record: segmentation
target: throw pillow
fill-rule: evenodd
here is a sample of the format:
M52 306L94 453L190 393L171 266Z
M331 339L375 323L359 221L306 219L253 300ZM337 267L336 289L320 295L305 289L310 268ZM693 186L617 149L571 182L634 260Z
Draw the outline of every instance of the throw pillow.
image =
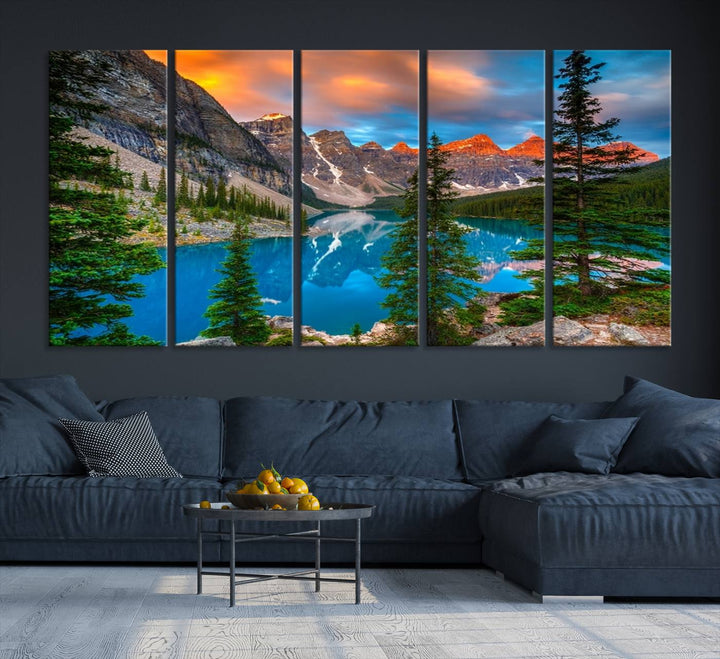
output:
M551 414L531 436L529 442L529 451L515 476L546 472L565 471L607 475L615 464L622 447L630 435L638 421L638 417L592 419L565 419Z
M61 424L66 428L79 460L82 462L90 476L130 476L146 478L155 477L183 477L168 463L150 423L148 413L144 411L134 415L104 422L92 422L69 419L60 419Z
M627 377L625 381L625 392L606 411L605 416L640 416L639 421L632 435L623 448L613 471L620 473L642 472L674 476L719 478L720 474L720 400L691 397L638 378Z

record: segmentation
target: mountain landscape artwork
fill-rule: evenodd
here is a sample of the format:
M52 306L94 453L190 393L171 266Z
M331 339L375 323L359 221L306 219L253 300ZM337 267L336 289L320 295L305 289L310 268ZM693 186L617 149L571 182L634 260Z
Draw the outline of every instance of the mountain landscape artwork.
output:
M398 284L385 281L387 253L406 213L417 218L417 197L411 205L401 203L418 164L418 51L302 51L302 200L309 208L303 223L302 256L302 343L306 346L417 345L417 243L409 257L411 268L402 274L402 285L413 289L411 306L401 320L392 317L392 296L397 293Z
M292 107L293 51L201 50L180 50L175 52L176 94L175 128L176 144L175 175L176 260L176 334L178 346L292 345Z
M553 346L670 346L670 51L553 51L553 115L545 117L545 51L436 50L427 52L427 178L420 178L419 51L180 50L50 51L49 67L49 345L157 346L167 344L167 227L174 222L175 344L182 346L509 346L542 346L545 342L545 288L552 278ZM301 323L293 319L293 235L299 235L301 310ZM293 121L293 60L301 61L302 127ZM168 61L174 62L174 145L167 143ZM300 145L300 188L293 190L293 143ZM552 218L544 217L546 176L552 177ZM546 263L545 226L552 227L552 261ZM427 301L427 317L418 319L420 299ZM173 145L176 160L168 173L167 154ZM420 242L428 248L420 277Z
M165 263L167 219L166 174L167 137L166 96L166 51L152 51L152 57L140 50L110 51L87 50L49 52L49 345L163 345L166 341L166 286Z
M553 185L553 279L554 341L555 345L586 346L611 345L670 346L670 51L588 51L554 51ZM530 246L524 256L531 258L543 249L538 242ZM536 278L533 284L539 292L542 283Z
M426 188L428 233L427 282L427 344L433 346L544 346L543 294L528 281L545 266L542 252L530 260L521 260L522 251L533 241L543 243L544 190L542 161L545 155L544 80L544 51L494 51L478 50L474 51L429 51L428 56L428 179ZM538 308L537 318L523 313L526 307Z

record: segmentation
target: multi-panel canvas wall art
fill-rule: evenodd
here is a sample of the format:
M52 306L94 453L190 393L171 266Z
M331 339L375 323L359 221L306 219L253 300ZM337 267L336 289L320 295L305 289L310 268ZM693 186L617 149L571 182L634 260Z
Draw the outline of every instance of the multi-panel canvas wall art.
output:
M292 109L293 51L181 50L175 52L176 84L175 134L176 144L175 174L176 264L176 340L180 346L292 345Z
M543 290L532 282L542 282L544 187L542 183L544 151L544 51L472 51L429 51L428 56L428 158L427 211L428 233L427 284L427 343L432 346L507 346L544 344Z
M302 303L303 345L413 345L417 343L418 268L417 183L418 149L418 51L302 51L302 169L304 212L302 254Z
M553 88L545 90L545 51L428 51L426 60L427 112L419 106L421 64L418 51L316 51L264 50L98 51L51 51L49 59L49 340L52 345L163 345L167 343L167 262L172 269L175 314L169 325L179 346L543 346L548 324L557 346L670 346L670 51L553 51ZM167 80L173 81L173 143L167 140ZM293 143L299 144L300 186L293 190ZM427 116L427 144L419 144L421 116ZM552 216L545 218L546 190L552 188ZM301 106L302 126L293 126L293 104ZM294 100L293 84L300 78L302 97ZM546 118L544 109L552 96L554 112ZM168 227L175 238L167 257ZM426 302L427 315L418 318L420 302ZM552 299L552 324L544 318ZM176 155L168 173L167 155Z
M52 51L49 55L49 341L51 345L163 345L166 340L166 284L165 261L167 226L166 141L166 51L85 51Z
M596 346L603 345L670 346L670 51L554 51L555 72L553 139L553 278L554 344L560 345Z

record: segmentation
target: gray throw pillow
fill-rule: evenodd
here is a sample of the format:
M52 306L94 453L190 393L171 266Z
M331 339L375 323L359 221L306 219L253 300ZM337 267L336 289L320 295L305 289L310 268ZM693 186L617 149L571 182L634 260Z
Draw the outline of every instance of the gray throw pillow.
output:
M60 419L60 423L66 428L79 460L82 462L90 476L126 476L146 478L155 477L182 477L180 473L169 465L150 423L147 413L144 411L134 415L104 422L92 422L69 419Z
M620 473L630 473L639 472L672 476L720 478L720 400L691 397L638 378L626 377L625 392L605 411L605 416L640 416L634 431L623 448L613 471Z
M638 421L638 417L593 419L565 419L551 414L530 437L528 451L515 476L538 473L563 471L607 475L614 465L622 448Z

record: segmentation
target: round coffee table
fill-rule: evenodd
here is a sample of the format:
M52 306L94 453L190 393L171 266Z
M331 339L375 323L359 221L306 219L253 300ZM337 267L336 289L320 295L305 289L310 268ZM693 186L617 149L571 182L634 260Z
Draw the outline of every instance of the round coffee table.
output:
M183 506L183 514L197 519L197 593L202 594L202 575L214 575L230 577L230 607L235 605L235 585L275 579L315 580L315 590L319 592L321 581L355 583L355 604L361 603L361 521L372 516L375 506L362 504L336 503L327 503L319 511L281 510L250 510L228 507L227 503L211 503L212 508L200 508L199 504L187 504ZM236 573L235 561L236 543L280 538L299 541L310 541L315 543L315 565L313 569L281 574ZM346 542L355 544L355 579L321 577L321 541ZM229 573L203 569L203 536L226 538L230 544ZM280 522L306 522L313 523L314 528L294 533L245 533L236 531L235 523L248 521L267 523ZM321 522L331 522L341 520L355 520L355 538L325 536L321 534ZM203 530L203 520L228 520L229 532L212 532ZM235 577L245 577L238 582Z

